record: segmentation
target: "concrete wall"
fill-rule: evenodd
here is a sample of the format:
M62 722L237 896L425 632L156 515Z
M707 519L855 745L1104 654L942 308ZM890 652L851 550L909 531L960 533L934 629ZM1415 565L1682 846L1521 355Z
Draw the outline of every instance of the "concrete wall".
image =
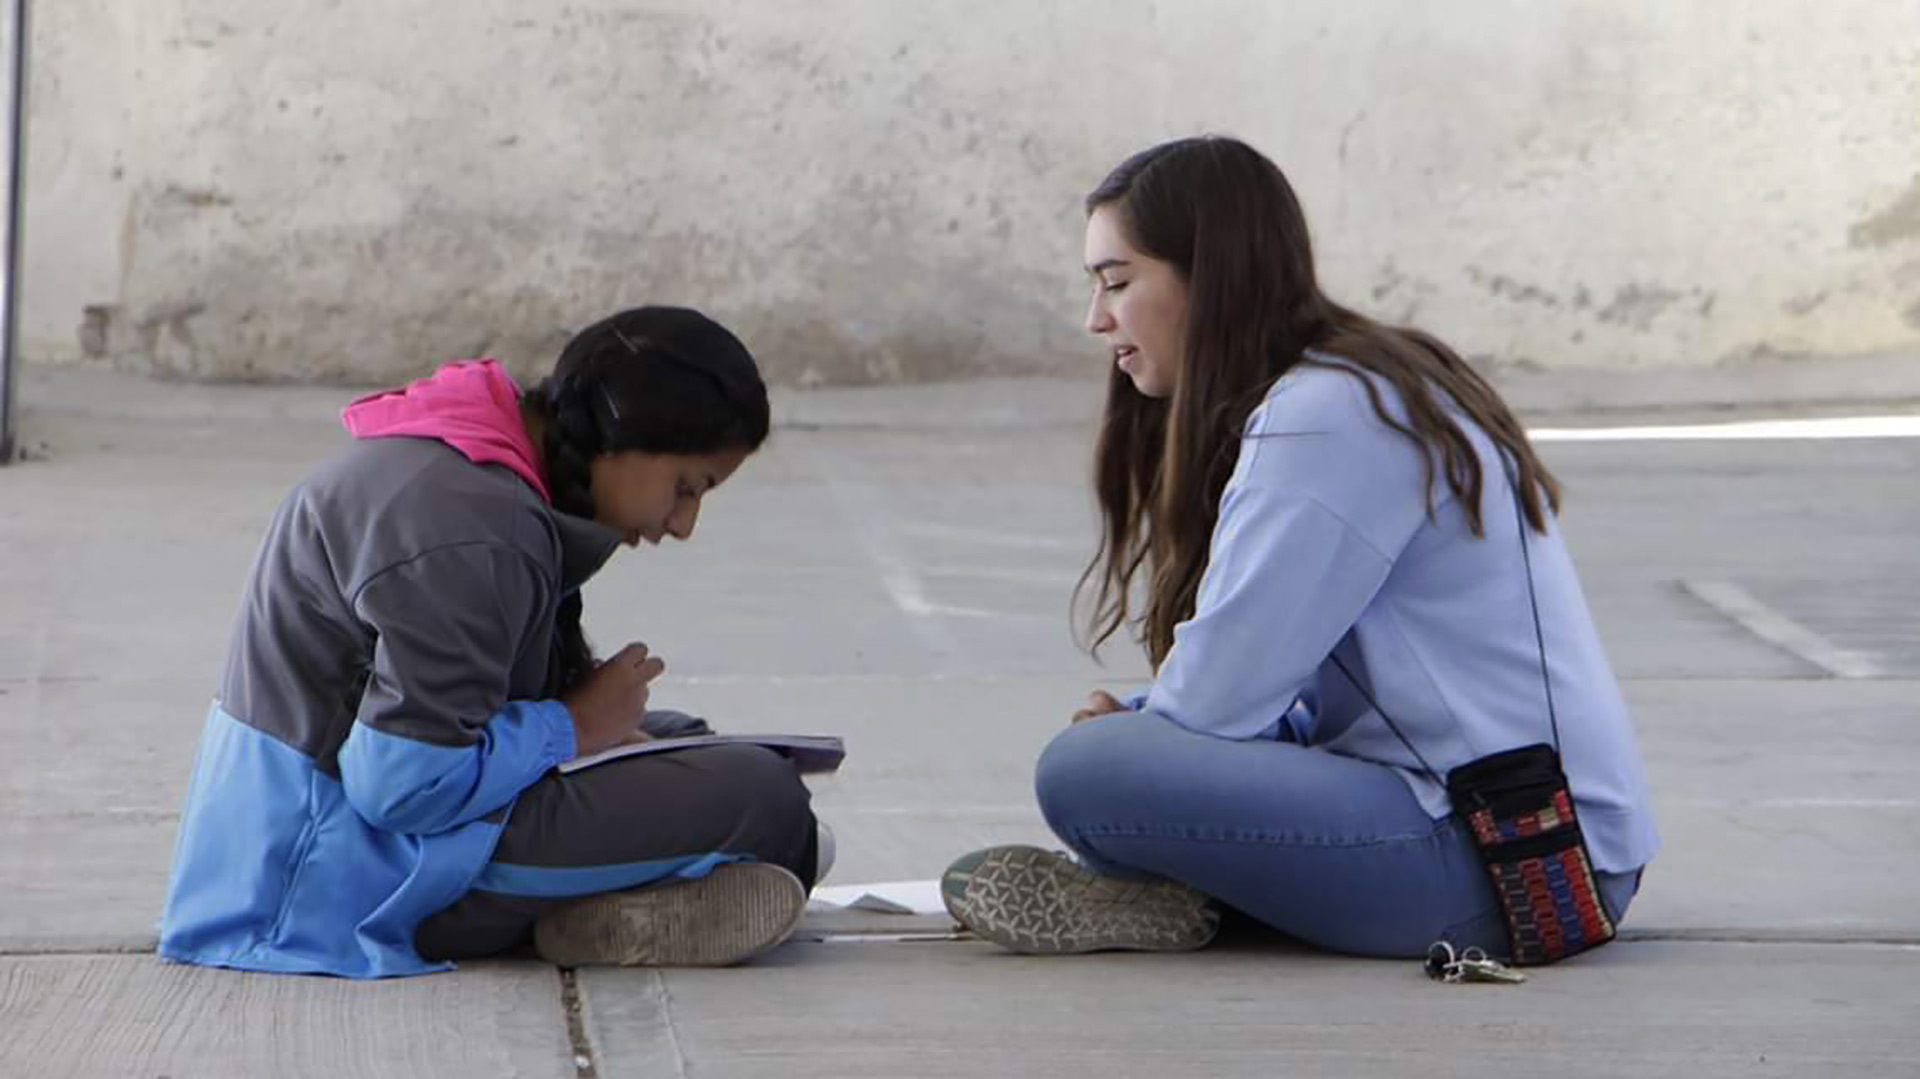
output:
M1208 129L1240 134L1276 157L1302 192L1334 293L1381 316L1425 323L1473 355L1542 366L1698 365L1765 354L1844 355L1920 344L1920 4L1862 0L1462 0L1455 3L1083 0L589 0L533 5L496 0L42 0L36 6L26 335L30 356L104 355L146 370L199 376L391 380L445 357L491 351L530 371L545 363L572 326L631 301L693 302L738 327L777 379L800 384L1075 370L1104 362L1081 338L1080 195L1124 154L1159 139Z

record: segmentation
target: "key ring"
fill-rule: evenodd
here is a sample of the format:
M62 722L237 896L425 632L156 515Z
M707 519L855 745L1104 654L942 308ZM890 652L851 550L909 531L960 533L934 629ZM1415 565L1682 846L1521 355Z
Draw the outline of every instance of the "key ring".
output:
M1443 940L1430 946L1423 968L1429 978L1449 984L1476 982L1507 984L1519 984L1527 980L1525 975L1492 958L1481 947L1469 946L1457 953L1451 943Z

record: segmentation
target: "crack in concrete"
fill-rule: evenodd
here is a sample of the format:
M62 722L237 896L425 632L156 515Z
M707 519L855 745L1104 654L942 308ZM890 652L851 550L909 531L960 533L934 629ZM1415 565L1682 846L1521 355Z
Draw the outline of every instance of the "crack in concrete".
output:
M597 1065L592 1045L586 1030L584 1011L585 1007L575 970L559 969L563 1013L566 1020L568 1037L572 1048L577 1079L598 1079Z
M654 970L652 974L657 994L658 1007L668 1046L672 1051L675 1076L684 1079L687 1075L687 1060L679 1039L677 1025L672 1010L673 998L662 971Z

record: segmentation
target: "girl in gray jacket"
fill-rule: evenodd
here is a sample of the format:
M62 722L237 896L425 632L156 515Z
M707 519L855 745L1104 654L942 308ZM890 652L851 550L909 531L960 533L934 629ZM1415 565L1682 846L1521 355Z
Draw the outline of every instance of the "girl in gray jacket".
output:
M172 960L253 970L377 977L448 969L454 959L494 954L531 940L556 963L711 965L738 962L780 943L796 923L817 870L818 838L807 792L789 761L757 746L720 746L625 758L566 775L556 765L648 735L648 684L664 665L637 642L597 659L581 633L582 586L619 547L692 537L702 501L760 447L770 428L766 389L747 350L731 333L693 310L643 307L610 317L575 336L549 378L524 395L495 360L454 363L403 389L358 400L342 416L355 442L296 487L274 515L241 605L220 690L209 712L187 799L161 931L160 952Z

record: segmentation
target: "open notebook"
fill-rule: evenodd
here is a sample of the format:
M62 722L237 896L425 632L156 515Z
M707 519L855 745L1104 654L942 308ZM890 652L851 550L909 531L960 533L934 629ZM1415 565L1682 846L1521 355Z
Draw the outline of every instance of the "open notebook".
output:
M792 758L801 774L829 773L838 770L845 756L844 742L836 736L743 734L713 734L658 739L617 747L562 763L558 769L563 773L570 773L618 759L646 754L664 753L706 746L740 744L761 745Z

